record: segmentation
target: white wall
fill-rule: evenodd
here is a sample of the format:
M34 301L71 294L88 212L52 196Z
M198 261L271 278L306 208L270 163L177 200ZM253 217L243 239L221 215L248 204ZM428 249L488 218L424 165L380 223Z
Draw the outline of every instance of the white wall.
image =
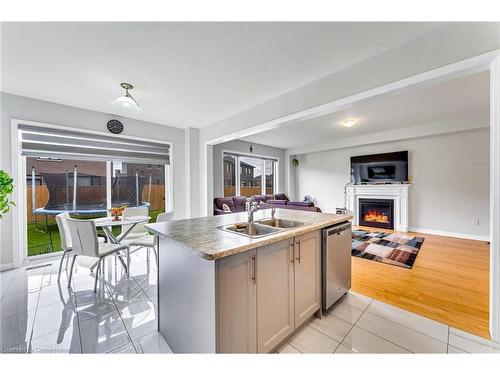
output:
M322 104L331 102L425 72L500 48L500 25L496 23L455 23L438 28L416 39L335 73L237 114L221 120L200 130L200 147L204 151L206 143L214 144L220 141L227 141L272 128L272 123L293 114ZM211 212L210 203L212 195L209 191L212 185L208 171L212 166L205 152L200 152L200 180L208 182L203 187L201 203L203 205L202 212Z
M185 170L187 171L185 175L186 181L186 192L185 196L186 200L186 210L190 217L200 217L200 197L199 190L200 192L199 168L199 129L195 128L187 128L185 131Z
M344 186L350 180L349 168L350 156L404 150L409 150L409 175L412 179L409 196L409 227L454 233L472 236L489 236L489 128L474 130L361 146L305 154L297 156L301 164L295 169L295 183L296 199L308 194L317 200L317 205L325 212L335 212L335 207L344 207ZM474 218L479 219L480 226L473 226Z
M248 154L250 153L249 148L251 144L253 148L253 154L257 156L266 156L278 159L278 183L276 192L284 192L285 184L285 161L285 150L282 149L239 140L234 140L213 146L213 197L223 197L223 192L222 157L223 151L230 151Z
M175 218L186 218L190 214L186 209L186 199L185 138L185 131L182 129L145 122L108 114L81 109L33 99L4 93L0 93L1 112L0 125L0 168L10 172L11 168L11 149L10 145L11 129L11 119L14 118L58 125L74 127L76 129L87 129L97 131L106 131L106 124L109 119L115 118L120 119L124 125L123 135L151 138L173 142L173 186ZM0 265L10 264L13 260L12 224L11 215L7 215L1 222L1 232Z
M339 99L428 71L500 48L500 24L496 22L491 23L451 23L435 29L415 39L318 80L296 89L229 117L221 120L200 130L200 137L201 141L223 138L228 134L243 133L247 129L325 103L332 102Z

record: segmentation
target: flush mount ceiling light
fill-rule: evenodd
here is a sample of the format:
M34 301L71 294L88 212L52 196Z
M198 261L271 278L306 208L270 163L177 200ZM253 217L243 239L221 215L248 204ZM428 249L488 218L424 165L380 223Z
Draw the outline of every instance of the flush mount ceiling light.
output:
M357 120L355 119L349 119L342 121L341 124L344 127L349 128L357 124Z
M121 83L120 85L125 91L125 95L121 96L117 98L111 102L112 106L121 111L132 113L136 113L140 111L140 107L136 100L135 100L128 91L133 89L132 85L128 83Z

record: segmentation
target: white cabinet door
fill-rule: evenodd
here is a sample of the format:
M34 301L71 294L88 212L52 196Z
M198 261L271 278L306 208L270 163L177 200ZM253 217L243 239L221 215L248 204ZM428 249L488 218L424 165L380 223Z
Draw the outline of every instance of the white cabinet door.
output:
M257 348L258 352L265 353L270 351L291 333L294 329L294 298L293 265L293 239L289 239L272 244L257 249L256 275L257 295Z
M301 235L295 238L294 250L295 278L295 326L297 327L308 319L315 312L320 308L321 304L321 239L319 230Z
M217 338L217 353L256 353L257 347L256 305L255 262L256 249L224 258L217 262Z

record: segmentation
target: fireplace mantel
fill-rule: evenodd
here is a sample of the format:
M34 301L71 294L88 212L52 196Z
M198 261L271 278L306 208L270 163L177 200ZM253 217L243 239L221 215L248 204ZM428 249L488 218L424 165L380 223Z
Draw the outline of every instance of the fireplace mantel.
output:
M408 232L408 195L410 184L384 184L356 185L350 184L346 186L346 207L350 215L353 215L353 225L358 225L359 223L358 217L359 201L360 198L390 199L394 199L394 227L395 231Z

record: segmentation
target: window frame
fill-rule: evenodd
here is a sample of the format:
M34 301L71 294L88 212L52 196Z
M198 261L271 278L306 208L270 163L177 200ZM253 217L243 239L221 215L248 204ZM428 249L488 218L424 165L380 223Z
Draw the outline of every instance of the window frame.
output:
M20 125L26 125L43 127L70 131L75 131L74 127L63 125L57 125L27 120L16 118L12 118L10 123L11 135L11 173L15 180L18 181L14 189L13 198L17 205L17 209L12 211L12 220L13 232L18 234L12 236L13 244L12 254L13 256L13 266L18 267L26 264L29 262L42 259L61 256L61 252L56 252L32 256L28 257L27 214L26 209L27 205L26 186L26 156L20 154L22 149L21 142ZM174 142L167 140L160 140L142 137L127 135L114 135L103 131L86 129L82 129L77 131L88 134L104 135L134 141L148 141L160 143L170 146L170 163L165 165L165 212L172 212L174 203L173 181L174 147ZM111 167L107 167L107 174L109 174ZM91 157L86 159L93 160Z
M224 156L230 156L234 157L235 161L235 196L241 196L241 175L246 168L241 167L240 157L248 157L258 159L260 159L262 163L262 169L263 173L261 175L262 180L261 183L261 190L260 194L266 195L266 186L265 161L268 160L273 162L273 195L278 191L278 174L280 159L276 157L265 155L245 153L229 150L222 150L221 159L222 166L221 167L222 174L221 178L222 184L222 196L224 196L225 181L224 176ZM237 170L240 173L236 173Z

